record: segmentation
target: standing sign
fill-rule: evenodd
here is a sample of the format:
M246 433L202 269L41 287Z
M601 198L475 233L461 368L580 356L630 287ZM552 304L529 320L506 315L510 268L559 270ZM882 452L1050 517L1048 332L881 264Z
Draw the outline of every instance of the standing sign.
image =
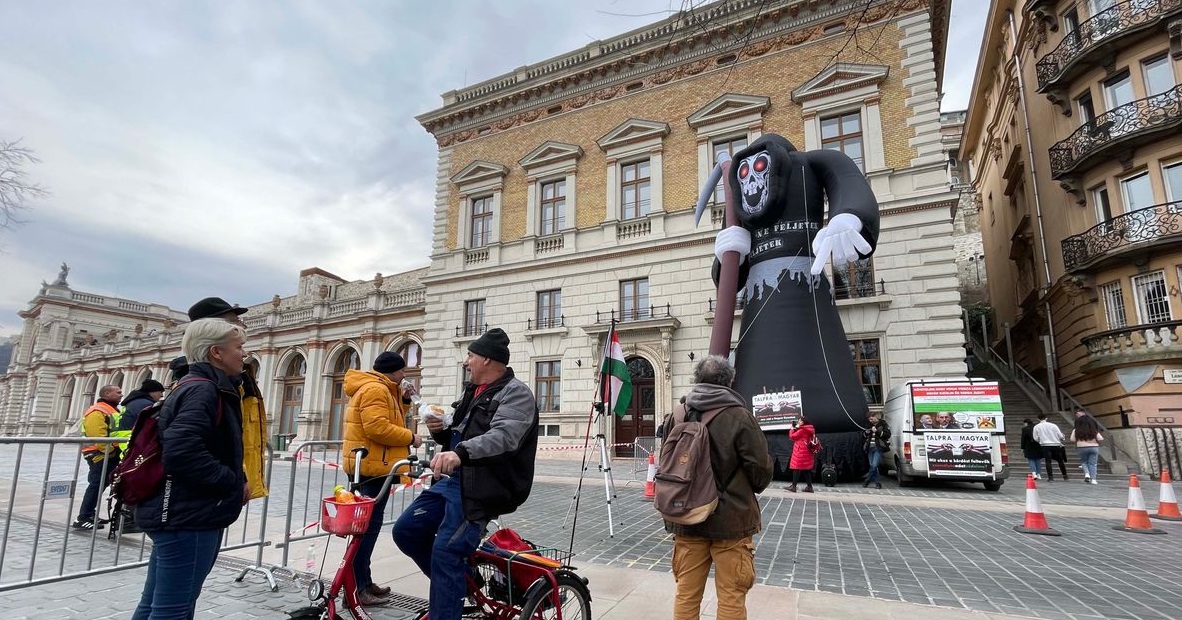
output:
M991 383L940 383L911 385L914 410L914 431L921 432L932 430L949 431L988 431L992 433L1004 433L1003 413L998 384Z
M752 397L752 411L761 430L782 430L791 428L792 423L799 419L802 413L802 400L800 391L788 391L784 392L758 394Z

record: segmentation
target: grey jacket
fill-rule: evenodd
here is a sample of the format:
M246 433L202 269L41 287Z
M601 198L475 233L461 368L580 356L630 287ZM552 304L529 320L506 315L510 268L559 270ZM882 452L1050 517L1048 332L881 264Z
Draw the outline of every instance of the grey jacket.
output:
M711 443L711 464L719 486L729 480L715 512L702 523L694 525L681 525L665 521L665 530L674 534L698 536L715 540L731 540L750 536L761 531L761 514L756 494L761 492L771 483L773 468L764 435L739 394L728 387L706 384L694 384L686 398L685 406L703 412L720 408L724 410L708 423ZM674 424L671 415L665 423L664 432L666 437Z

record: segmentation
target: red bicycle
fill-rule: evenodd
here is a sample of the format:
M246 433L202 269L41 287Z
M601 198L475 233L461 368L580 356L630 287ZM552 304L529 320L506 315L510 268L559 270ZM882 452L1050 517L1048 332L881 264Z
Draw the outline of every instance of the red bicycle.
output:
M590 594L587 579L576 574L569 562L573 554L552 548L539 547L523 539L512 529L502 528L494 521L496 529L484 539L469 560L464 618L490 620L591 620ZM346 611L356 620L374 620L357 599L353 562L373 513L374 499L357 496L355 503L338 503L331 497L322 499L321 528L335 535L349 538L344 556L330 585L326 587L322 580L313 580L307 589L312 605L289 613L289 620L341 620ZM389 493L394 479L401 473L420 480L434 475L414 454L392 465L379 495ZM360 485L360 462L366 454L365 447L353 450L356 463L351 489L355 494ZM430 620L425 601L415 612L417 620ZM337 604L343 596L343 605Z

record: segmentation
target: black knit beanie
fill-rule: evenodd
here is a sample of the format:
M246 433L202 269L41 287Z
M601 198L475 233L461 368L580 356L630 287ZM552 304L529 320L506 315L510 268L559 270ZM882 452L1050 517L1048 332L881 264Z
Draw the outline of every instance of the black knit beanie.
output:
M468 350L473 353L504 364L508 364L510 359L510 352L508 346L510 340L506 333L500 328L492 328L468 345Z
M399 354L392 352L382 352L375 360L373 366L373 370L380 373L387 374L394 373L406 367L406 362Z

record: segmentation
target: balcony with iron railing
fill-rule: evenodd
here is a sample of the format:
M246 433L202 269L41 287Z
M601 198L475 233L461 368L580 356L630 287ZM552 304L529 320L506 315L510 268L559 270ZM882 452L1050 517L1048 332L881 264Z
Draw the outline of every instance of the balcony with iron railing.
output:
M1182 13L1182 0L1129 0L1115 5L1081 22L1075 30L1066 33L1056 48L1041 58L1036 64L1038 91L1049 94L1053 91L1062 90L1077 76L1099 64L1100 60L1112 54L1116 48L1129 46L1137 36L1151 30L1154 26Z
M619 310L613 309L609 311L596 311L595 318L595 324L606 323L613 321L623 323L656 319L665 319L672 318L671 304L667 303L663 306L655 305L630 307Z
M1101 267L1110 258L1118 257L1130 251L1138 251L1150 246L1177 241L1182 237L1182 199L1148 207L1116 216L1097 225L1082 233L1063 239L1061 245L1065 269L1069 272Z
M1080 339L1088 352L1088 359L1083 368L1084 372L1111 366L1130 363L1159 362L1165 360L1182 360L1182 344L1179 340L1182 319L1163 322L1122 327L1093 334Z
M565 316L550 317L540 316L535 319L531 318L527 318L527 331L556 329L565 327Z
M1144 143L1173 135L1182 124L1182 84L1163 92L1116 107L1083 124L1067 138L1054 144L1049 150L1050 163L1052 175L1056 180L1071 176L1090 164L1108 159L1116 152L1122 152Z

